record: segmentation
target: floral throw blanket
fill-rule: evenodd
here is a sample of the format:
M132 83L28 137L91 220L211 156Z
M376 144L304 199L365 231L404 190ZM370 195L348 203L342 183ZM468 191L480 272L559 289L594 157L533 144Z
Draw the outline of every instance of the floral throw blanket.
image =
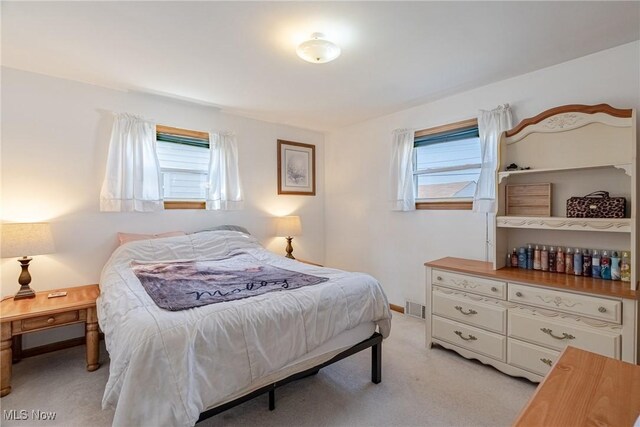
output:
M224 259L151 263L140 263L132 262L131 268L148 294L159 307L171 311L177 311L222 302L246 298L270 292L288 290L325 282L330 279L310 275L275 267L258 261L250 255L238 254Z

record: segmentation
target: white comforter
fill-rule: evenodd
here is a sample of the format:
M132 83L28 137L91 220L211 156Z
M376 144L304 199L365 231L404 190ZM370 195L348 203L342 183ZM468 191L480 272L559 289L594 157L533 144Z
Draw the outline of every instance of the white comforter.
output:
M132 242L117 249L105 266L100 282L101 294L98 300L98 316L110 357L110 372L103 399L103 408L115 407L114 426L165 425L185 426L195 424L201 412L226 400L305 355L335 336L364 322L375 322L385 338L390 332L390 314L386 297L377 281L369 275L315 267L272 254L261 247L253 237L234 231L215 231L161 239ZM175 312L160 309L150 298L129 266L132 260L147 261L189 259L218 259L237 252L245 252L264 262L282 268L330 278L327 282L294 290L269 293L255 297Z

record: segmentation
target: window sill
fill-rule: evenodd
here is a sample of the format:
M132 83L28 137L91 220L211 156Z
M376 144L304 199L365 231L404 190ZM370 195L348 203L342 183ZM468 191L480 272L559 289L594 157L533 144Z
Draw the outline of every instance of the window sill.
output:
M164 208L168 210L177 209L191 209L204 210L206 207L206 202L202 201L164 201Z
M472 210L473 205L473 201L464 200L460 201L424 201L416 202L415 206L417 210Z

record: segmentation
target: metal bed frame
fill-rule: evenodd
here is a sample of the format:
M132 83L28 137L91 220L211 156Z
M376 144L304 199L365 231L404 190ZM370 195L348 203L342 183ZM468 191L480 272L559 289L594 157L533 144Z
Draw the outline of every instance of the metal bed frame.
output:
M382 342L383 338L381 334L376 332L369 338L338 354L328 361L320 364L308 369L294 374L286 378L270 384L231 401L205 411L201 413L197 422L200 422L211 417L263 394L269 393L269 410L275 410L275 389L293 381L317 374L321 369L345 358L371 347L371 381L375 384L381 383L382 367Z

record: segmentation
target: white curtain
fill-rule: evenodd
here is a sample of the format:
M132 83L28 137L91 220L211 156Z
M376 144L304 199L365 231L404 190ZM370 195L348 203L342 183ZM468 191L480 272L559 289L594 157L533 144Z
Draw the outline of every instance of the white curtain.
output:
M115 118L110 142L105 176L101 190L100 201L100 210L112 212L149 212L163 209L160 169L156 149L155 124L139 117L129 114L115 114Z
M508 104L504 104L493 110L489 111L480 110L478 117L479 136L482 158L482 163L481 170L475 192L473 203L473 210L476 212L495 213L496 202L496 174L498 166L498 149L499 139L502 132L508 130L512 127L512 115L511 110Z
M410 211L415 210L414 178L413 173L414 131L410 129L395 129L392 134L392 147L390 171L391 194L392 210L399 211Z
M238 160L238 152L235 137L232 133L225 133L215 132L210 134L210 153L209 178L209 185L206 206L207 210L231 210L242 209L243 205L243 195L239 173Z

